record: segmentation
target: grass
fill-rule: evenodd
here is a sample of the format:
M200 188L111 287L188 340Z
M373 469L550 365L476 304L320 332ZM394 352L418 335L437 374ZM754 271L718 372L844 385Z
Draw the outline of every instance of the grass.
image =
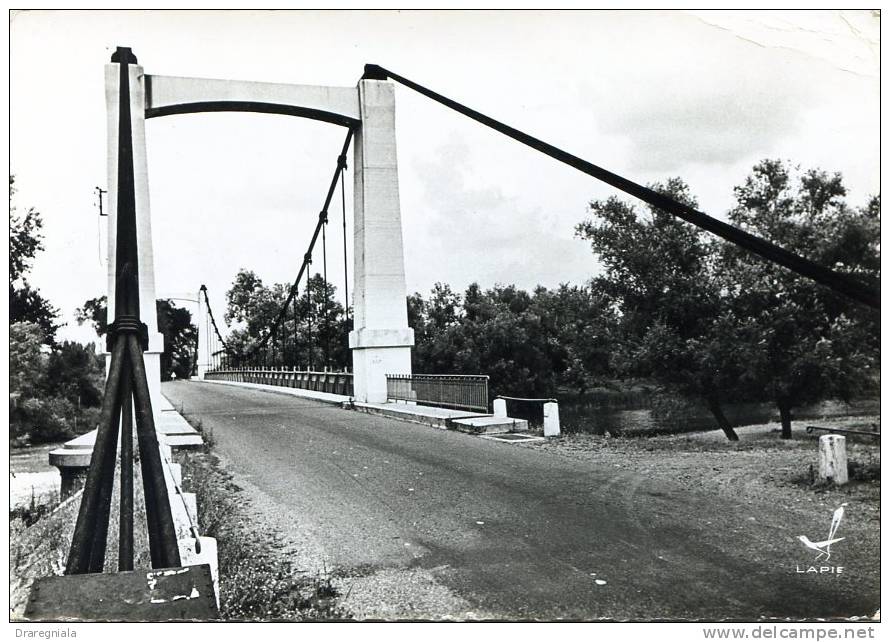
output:
M277 620L296 621L347 620L350 615L338 605L338 593L328 572L315 575L295 569L286 552L286 545L280 537L257 526L244 509L247 500L243 491L220 466L218 460L206 446L204 451L185 453L180 456L184 483L197 496L199 525L203 534L217 539L220 585L220 608L222 619L244 621Z
M54 491L51 494L40 497L43 501L38 502L36 493L32 487L30 502L26 505L20 505L10 509L9 519L11 524L14 522L20 523L26 528L31 526L45 516L53 512L60 502L60 498L59 493Z

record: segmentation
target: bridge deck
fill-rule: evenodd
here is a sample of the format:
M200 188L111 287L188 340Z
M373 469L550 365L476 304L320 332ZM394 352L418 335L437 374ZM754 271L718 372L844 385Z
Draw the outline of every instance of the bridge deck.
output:
M221 384L287 395L352 408L370 414L375 414L440 428L450 428L475 433L504 433L528 430L528 421L519 419L498 418L473 412L413 404L391 402L387 403L370 403L354 402L350 396L317 391L264 384L233 382L217 380L207 380L202 383Z

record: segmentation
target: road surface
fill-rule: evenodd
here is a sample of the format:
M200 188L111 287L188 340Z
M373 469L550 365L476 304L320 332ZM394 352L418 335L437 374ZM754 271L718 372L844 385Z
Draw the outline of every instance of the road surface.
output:
M588 463L531 448L364 414L285 395L211 383L175 382L163 385L164 394L191 419L214 431L215 448L229 470L251 490L271 525L305 548L303 554L320 558L348 590L343 604L361 618L630 619L719 619L752 620L764 617L827 617L871 614L876 606L826 581L814 582L790 570L806 556L790 559L769 544L794 538L784 529L712 495L684 493L634 471Z

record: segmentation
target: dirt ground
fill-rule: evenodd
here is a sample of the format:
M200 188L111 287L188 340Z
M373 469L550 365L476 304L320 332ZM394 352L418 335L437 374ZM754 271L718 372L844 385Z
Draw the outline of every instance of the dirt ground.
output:
M781 440L776 423L738 427L739 442L729 442L721 431L642 437L621 438L584 434L570 434L543 442L531 442L524 447L543 449L590 461L599 461L620 467L626 466L693 491L715 492L743 501L758 501L801 504L808 508L814 505L834 506L847 501L861 512L863 521L878 524L880 508L880 440L869 437L847 436L847 450L851 482L843 487L817 487L812 478L817 465L818 437L824 433L806 434L805 425L861 429L863 424L880 423L880 417L855 417L812 422L794 422L792 440Z
M777 423L738 427L739 442L729 442L720 431L648 437L619 438L584 434L569 434L543 442L528 442L520 446L549 451L564 456L637 472L692 493L716 496L724 501L715 503L714 514L702 517L706 523L726 530L728 538L750 536L727 527L719 505L728 501L744 507L753 526L760 522L762 529L751 528L757 541L745 543L752 551L752 563L759 553L791 551L794 558L788 561L789 573L812 564L810 553L796 538L806 534L813 542L826 538L834 510L844 504L845 513L837 536L846 538L830 563L847 565L845 576L812 578L816 582L840 581L850 593L880 592L880 440L871 437L846 436L850 483L841 487L815 484L813 477L817 464L818 437L825 432L805 433L806 425L843 428L868 429L874 424L880 425L880 416L794 422L792 440L781 440Z

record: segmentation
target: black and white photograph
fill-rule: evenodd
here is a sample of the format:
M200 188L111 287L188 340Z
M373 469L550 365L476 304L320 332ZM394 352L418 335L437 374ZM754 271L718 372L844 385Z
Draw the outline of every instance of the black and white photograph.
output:
M880 9L106 9L9 9L9 636L18 638L185 639L246 634L217 624L252 623L249 635L365 637L346 623L386 623L373 635L561 635L579 639L876 639L881 625L881 160ZM548 623L545 629L510 629L495 623ZM495 625L441 630L443 623ZM296 622L325 628L279 628Z

